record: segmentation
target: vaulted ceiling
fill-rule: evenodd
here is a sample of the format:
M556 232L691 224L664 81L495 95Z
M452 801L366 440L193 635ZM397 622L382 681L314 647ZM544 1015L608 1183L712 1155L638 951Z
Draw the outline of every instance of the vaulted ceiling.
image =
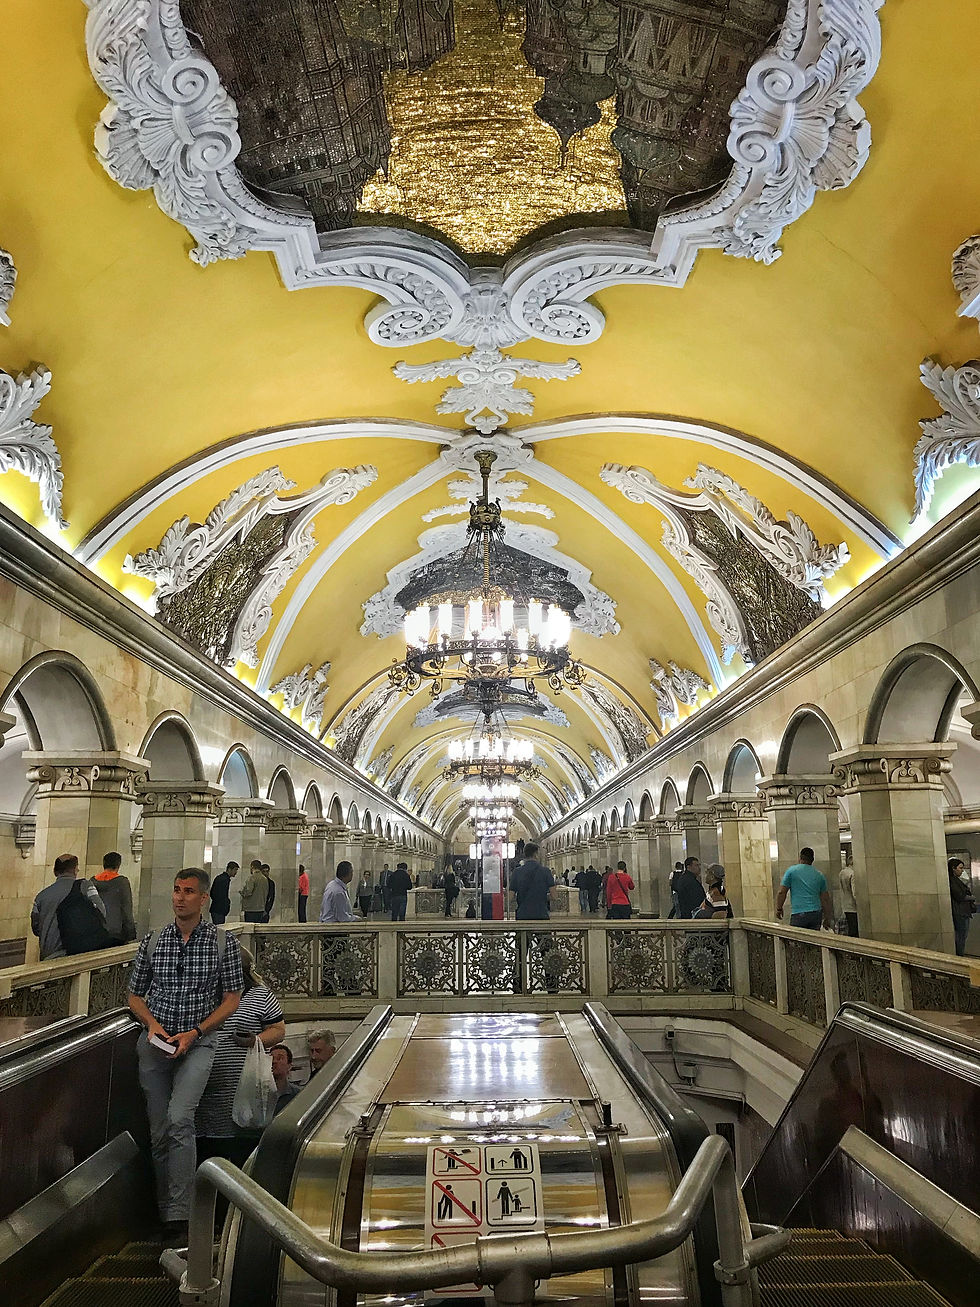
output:
M375 290L337 283L286 290L274 255L257 250L201 268L186 257L193 242L148 191L118 186L93 151L93 131L107 102L88 65L82 0L6 0L0 111L0 243L15 257L19 282L0 341L0 366L13 376L43 364L53 381L34 418L51 426L62 459L66 528L53 534L123 593L168 615L164 589L144 558L176 523L202 524L241 487L277 467L282 476L247 492L244 505L277 501L264 538L239 531L218 579L231 606L248 567L262 568L294 528L308 535L259 625L254 657L239 658L234 671L265 695L292 675L330 663L310 725L332 746L445 824L455 817L454 799L439 779L446 740L470 728L452 714L427 711L429 696L387 697L386 669L405 647L394 630L399 594L424 592L426 571L460 543L453 531L473 487L474 449L497 449L495 493L503 497L509 543L583 596L571 651L592 670L590 693L564 692L512 721L535 739L546 773L530 798L529 825L536 826L618 764L663 731L664 683L682 718L903 545L914 509L913 454L921 419L937 413L918 376L923 357L958 363L974 356L976 323L957 319L949 258L980 219L980 177L972 163L980 106L980 32L968 0L949 0L941 26L928 0L893 2L882 8L882 63L860 98L873 138L868 161L845 190L823 193L781 236L782 257L768 265L704 248L684 285L606 284L590 296L606 325L587 343L515 338L501 346L524 373L472 394L501 401L504 410L481 438L461 412L436 410L467 379L459 369L394 373L461 357L460 337L382 348L370 335ZM35 484L13 470L0 478L0 498L36 525L46 525ZM205 625L219 601L213 571L180 601ZM940 483L929 513L940 516L973 473L955 466ZM733 604L727 634L705 566ZM354 481L312 493L335 469L355 471ZM651 685L651 658L664 669L660 697ZM303 716L301 686L284 707ZM528 404L514 403L513 385L531 392Z

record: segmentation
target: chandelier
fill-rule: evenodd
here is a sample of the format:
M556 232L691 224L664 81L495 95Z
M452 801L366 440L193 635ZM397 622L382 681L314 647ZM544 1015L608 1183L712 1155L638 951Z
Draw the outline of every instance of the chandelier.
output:
M487 803L516 802L520 799L521 788L519 784L512 782L502 781L491 784L477 781L472 781L467 783L462 787L461 796L463 800Z
M535 693L535 682L545 682L553 692L560 692L564 684L578 687L584 682L584 670L568 653L571 619L560 606L520 592L509 593L496 577L503 531L500 502L489 500L489 475L497 454L485 449L476 455L483 483L479 499L470 502L467 540L460 559L460 570L465 574L468 565L480 563L483 581L470 592L458 587L437 595L404 616L406 657L392 666L388 674L392 687L411 695L427 680L433 697L437 697L449 683L461 686L465 698L474 704L489 723L511 682L523 680L528 692Z
M489 820L496 822L512 819L514 813L513 806L503 806L491 807L483 805L470 806L469 813L470 818L478 821Z

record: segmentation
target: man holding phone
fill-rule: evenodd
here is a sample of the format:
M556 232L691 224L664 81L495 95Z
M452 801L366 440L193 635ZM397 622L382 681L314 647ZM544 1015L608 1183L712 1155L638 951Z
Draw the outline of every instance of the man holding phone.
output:
M138 1041L139 1078L146 1102L159 1210L167 1243L174 1247L186 1244L191 1189L196 1166L195 1112L207 1082L215 1055L215 1031L238 1008L244 981L238 940L203 919L210 883L208 873L198 868L186 868L175 875L172 900L175 921L143 938L134 961L129 984L129 1007L145 1028Z

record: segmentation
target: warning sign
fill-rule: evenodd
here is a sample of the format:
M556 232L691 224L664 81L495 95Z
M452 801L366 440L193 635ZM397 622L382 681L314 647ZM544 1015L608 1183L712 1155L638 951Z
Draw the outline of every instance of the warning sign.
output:
M539 1158L536 1144L517 1141L504 1144L478 1146L464 1143L429 1146L427 1156L426 1244L432 1248L449 1247L474 1241L480 1235L510 1229L517 1231L544 1230ZM484 1286L470 1284L427 1293L427 1298L451 1296L483 1296Z

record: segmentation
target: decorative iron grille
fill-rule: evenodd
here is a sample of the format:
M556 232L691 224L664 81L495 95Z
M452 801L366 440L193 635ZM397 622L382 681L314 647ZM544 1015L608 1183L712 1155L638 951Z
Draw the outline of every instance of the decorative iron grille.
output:
M378 937L375 933L347 933L336 935L332 934L320 936L320 995L324 997L378 997L377 967Z
M775 940L770 935L746 931L750 996L776 1007L777 1003L777 994L775 960Z
M822 1028L827 1024L822 957L822 949L818 946L785 939L787 987L787 1006L790 1014Z
M276 994L282 997L312 997L316 992L316 967L317 935L313 931L303 934L256 934L252 937L256 968Z
M397 993L399 997L440 994L459 995L462 991L460 955L462 948L462 938L459 934L435 933L420 934L400 933L397 941L398 953Z

